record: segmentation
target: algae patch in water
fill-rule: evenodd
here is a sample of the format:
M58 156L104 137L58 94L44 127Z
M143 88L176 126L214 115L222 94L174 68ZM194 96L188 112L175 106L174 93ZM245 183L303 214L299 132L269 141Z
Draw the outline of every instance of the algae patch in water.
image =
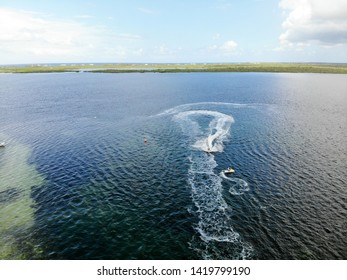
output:
M31 197L31 186L41 186L44 181L34 166L29 164L28 160L31 154L30 148L22 144L10 142L6 147L0 150L0 259L21 259L26 258L25 250L19 246L25 237L30 235L30 229L34 222L34 202ZM25 243L31 242L27 239Z

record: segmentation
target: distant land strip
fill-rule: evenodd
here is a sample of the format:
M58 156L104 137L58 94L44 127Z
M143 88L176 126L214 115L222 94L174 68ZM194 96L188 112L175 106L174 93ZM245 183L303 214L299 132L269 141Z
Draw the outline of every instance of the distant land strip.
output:
M0 73L47 73L70 72L114 73L179 73L202 72L260 72L283 73L322 73L347 74L347 63L229 63L167 63L169 64L162 63L158 64L146 63L118 63L110 64L94 63L82 64L41 64L19 65L0 65Z

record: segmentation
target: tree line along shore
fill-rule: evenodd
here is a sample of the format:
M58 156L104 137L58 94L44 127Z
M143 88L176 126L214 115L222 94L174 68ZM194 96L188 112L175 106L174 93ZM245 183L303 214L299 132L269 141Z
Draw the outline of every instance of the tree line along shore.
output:
M184 63L166 64L136 63L94 64L45 64L11 65L6 65L0 66L0 73L44 73L67 72L82 72L105 73L174 73L205 72L261 72L284 73L324 73L347 74L347 63L233 63L229 64L225 63Z

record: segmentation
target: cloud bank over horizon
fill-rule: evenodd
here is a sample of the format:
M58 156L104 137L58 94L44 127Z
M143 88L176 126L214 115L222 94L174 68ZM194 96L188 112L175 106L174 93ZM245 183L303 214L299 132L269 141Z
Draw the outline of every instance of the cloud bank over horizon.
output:
M101 26L86 25L75 20L65 20L48 18L41 14L22 10L6 9L0 8L0 52L4 55L16 57L16 63L51 62L75 62L94 61L96 56L102 61L106 61L112 57L118 60L122 60L126 55L127 51L124 47L120 46L116 42L128 42L140 40L140 36L134 34L120 33L113 33Z

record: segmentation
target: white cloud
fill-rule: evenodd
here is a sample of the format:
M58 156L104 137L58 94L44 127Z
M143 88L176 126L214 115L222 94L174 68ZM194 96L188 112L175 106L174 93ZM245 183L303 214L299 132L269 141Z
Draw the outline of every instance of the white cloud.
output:
M281 0L280 4L280 8L286 12L286 18L282 25L285 30L285 32L280 35L279 39L282 47L292 47L299 48L313 43L325 46L332 46L347 43L347 0L342 0Z
M217 54L230 56L228 55L235 55L238 45L235 41L231 40L229 40L220 45L216 44L215 44L208 47L208 51Z
M227 53L234 52L238 45L235 41L231 40L227 41L219 48L223 51Z
M27 62L40 60L44 61L53 61L58 57L66 60L77 59L84 56L88 56L100 43L99 32L103 32L101 28L97 28L83 25L77 22L47 19L34 13L9 9L0 8L0 61L5 64L9 56L24 60Z
M158 46L155 46L153 50L154 50L154 54L158 55L158 57L165 57L165 56L169 57L175 55L180 51L179 48L168 47L165 43L162 44Z
M116 61L127 59L128 55L131 55L139 49L137 42L141 41L142 37L136 34L124 33L115 33L104 27L83 24L75 20L67 20L53 19L44 15L31 12L10 9L0 8L0 64L19 63L56 62Z
M202 54L203 53L207 51L208 52L202 55L206 56L212 58L212 56L214 60L219 59L228 59L231 57L239 56L240 54L240 50L237 43L233 40L229 40L221 44L216 43L216 44L211 45L206 49L202 50Z

